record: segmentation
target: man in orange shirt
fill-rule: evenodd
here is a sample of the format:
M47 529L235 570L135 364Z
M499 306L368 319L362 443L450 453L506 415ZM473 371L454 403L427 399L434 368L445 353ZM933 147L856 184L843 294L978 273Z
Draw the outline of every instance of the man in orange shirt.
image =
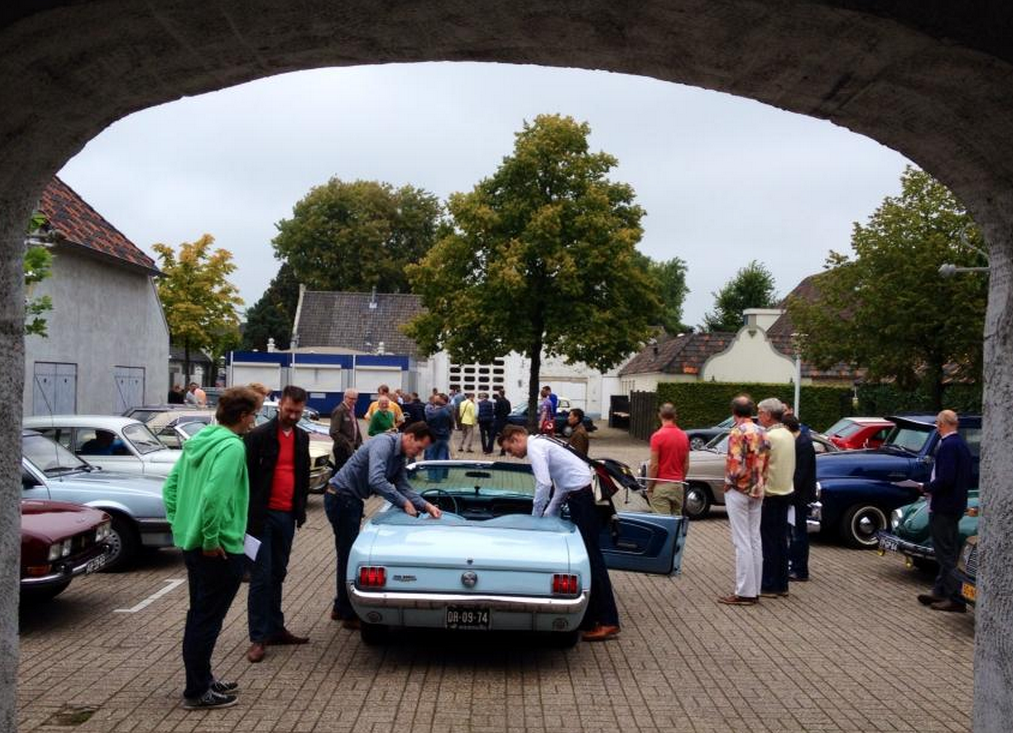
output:
M655 513L671 515L682 515L684 490L682 483L688 473L690 448L688 437L676 424L676 409L671 403L664 403L659 412L661 427L652 436L650 442L651 450L648 477L655 480L649 483L647 491L651 507Z
M307 398L305 389L290 385L283 390L276 417L251 431L245 438L250 488L247 533L261 541L255 562L251 562L251 574L248 597L248 620L251 645L246 656L251 663L260 662L265 655L265 646L273 644L305 644L309 638L294 635L285 626L282 608L282 589L296 528L305 524L310 468L309 435L296 426L302 416Z

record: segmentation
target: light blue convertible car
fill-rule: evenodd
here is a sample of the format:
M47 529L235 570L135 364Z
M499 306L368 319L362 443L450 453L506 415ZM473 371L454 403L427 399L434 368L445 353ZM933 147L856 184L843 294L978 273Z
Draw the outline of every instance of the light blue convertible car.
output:
M422 514L416 519L387 505L366 523L351 550L347 575L350 600L362 623L362 639L369 644L379 643L391 627L420 627L486 631L495 630L546 632L559 646L572 646L577 640L590 593L590 567L586 550L577 528L565 518L531 516L535 482L529 465L503 462L430 461L408 467L413 487L445 513L439 521ZM601 543L609 568L661 574L679 573L687 528L685 518L620 511L617 524L603 530ZM613 500L623 506L622 491Z

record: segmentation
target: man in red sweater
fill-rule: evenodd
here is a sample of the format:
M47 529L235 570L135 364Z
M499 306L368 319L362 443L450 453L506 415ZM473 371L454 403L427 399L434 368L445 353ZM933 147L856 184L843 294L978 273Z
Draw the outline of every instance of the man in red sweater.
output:
M283 390L276 417L248 433L245 440L250 487L247 533L261 541L256 560L252 563L248 599L248 620L251 645L246 656L251 663L260 662L265 655L265 646L273 644L303 644L309 641L307 637L296 636L285 627L282 605L282 589L296 528L305 524L310 468L309 435L297 426L305 406L308 394L301 388L290 385Z

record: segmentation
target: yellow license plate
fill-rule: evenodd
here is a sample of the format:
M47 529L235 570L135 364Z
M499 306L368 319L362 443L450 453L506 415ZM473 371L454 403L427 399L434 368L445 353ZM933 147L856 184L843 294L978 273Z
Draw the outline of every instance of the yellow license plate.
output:
M976 586L966 582L962 584L961 593L964 598L969 601L974 602L975 600Z

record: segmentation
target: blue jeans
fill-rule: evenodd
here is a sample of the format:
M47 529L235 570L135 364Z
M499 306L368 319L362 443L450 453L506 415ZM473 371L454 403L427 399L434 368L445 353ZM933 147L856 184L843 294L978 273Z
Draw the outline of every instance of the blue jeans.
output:
M761 593L788 593L788 558L787 519L788 509L791 503L791 496L767 495L763 499L760 528L763 559L761 582Z
M350 603L346 586L348 562L351 548L359 533L363 514L363 502L355 497L342 494L334 494L329 491L324 494L325 512L334 532L337 565L336 570L336 594L333 606L334 612L343 620L355 619L356 615Z
M591 629L597 624L612 626L619 626L618 612L608 572L600 546L601 520L590 488L566 494L566 502L571 521L576 525L584 542L589 557L591 577L591 592L587 610L583 619L582 628Z
M450 457L450 437L445 438L438 438L434 439L428 448L426 448L424 456L426 460L448 460ZM441 481L446 479L448 475L448 469L431 469L429 472L429 477L431 481Z
M804 505L800 506L796 505L795 510L795 526L788 526L789 550L789 562L791 574L800 579L809 579L809 540L806 520L808 513L808 506Z
M225 558L204 556L201 549L183 551L188 577L189 605L182 645L182 653L186 677L185 698L196 699L206 693L214 680L211 670L211 659L224 619L241 584L246 560L243 554L230 554Z
M257 537L261 542L256 561L250 563L250 579L248 595L248 617L249 635L251 642L265 643L285 629L284 616L282 609L282 588L285 578L295 531L295 520L291 512L270 509L266 512L263 530Z

